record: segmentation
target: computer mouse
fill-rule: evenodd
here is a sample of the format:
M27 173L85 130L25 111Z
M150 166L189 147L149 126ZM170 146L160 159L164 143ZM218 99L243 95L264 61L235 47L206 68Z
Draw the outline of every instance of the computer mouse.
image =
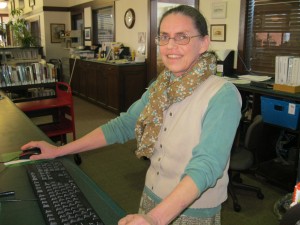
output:
M22 152L19 156L19 159L28 159L31 157L29 156L41 154L41 152L40 148L35 147L33 148L27 149Z

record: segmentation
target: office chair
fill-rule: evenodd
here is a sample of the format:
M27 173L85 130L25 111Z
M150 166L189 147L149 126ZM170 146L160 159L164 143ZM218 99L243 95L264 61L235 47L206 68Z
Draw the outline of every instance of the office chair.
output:
M243 145L238 145L237 147L233 147L231 154L229 170L228 169L229 178L228 191L232 198L233 202L234 211L238 212L242 209L238 201L235 191L236 189L240 189L252 191L256 192L258 198L263 200L264 196L262 193L260 188L241 183L243 182L239 175L243 172L249 172L253 166L255 161L255 157L259 143L261 142L261 138L263 129L263 121L261 115L257 115L249 126L246 132L245 139Z

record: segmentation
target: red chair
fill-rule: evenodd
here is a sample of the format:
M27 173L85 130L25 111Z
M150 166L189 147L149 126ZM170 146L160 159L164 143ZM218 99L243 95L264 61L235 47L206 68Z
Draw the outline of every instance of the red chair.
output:
M40 103L46 100L47 106L42 107L43 109L48 108L55 108L57 109L53 115L53 122L45 124L38 125L47 135L47 136L51 138L55 141L60 141L62 145L67 143L66 135L71 132L74 140L76 139L75 122L74 113L73 100L71 88L69 84L62 82L56 82L56 98L51 99L39 100Z

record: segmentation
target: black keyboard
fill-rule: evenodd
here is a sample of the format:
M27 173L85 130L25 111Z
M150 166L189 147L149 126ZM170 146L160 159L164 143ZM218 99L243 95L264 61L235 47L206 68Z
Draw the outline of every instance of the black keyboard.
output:
M89 203L83 194L67 171L63 164L60 161L54 160L33 164L26 165L28 175L38 200L39 204L44 216L46 223L50 225L59 225L63 224L66 225L70 224L87 225L104 225L103 221L99 217Z

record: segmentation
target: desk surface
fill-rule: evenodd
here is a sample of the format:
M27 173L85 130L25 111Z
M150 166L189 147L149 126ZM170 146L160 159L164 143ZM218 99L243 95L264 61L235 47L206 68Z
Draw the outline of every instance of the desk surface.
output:
M235 84L235 85L239 90L244 91L255 93L262 95L270 96L279 98L283 98L287 100L298 101L300 101L300 93L291 93L279 91L267 88L263 88L252 86L249 84Z
M8 167L4 169L2 164L0 164L0 192L4 191L13 190L17 194L12 198L26 200L28 201L14 202L0 202L0 224L10 225L11 224L25 224L45 224L37 201L29 201L32 199L36 199L28 179L24 166L20 166ZM18 151L23 144L31 140L45 140L50 142L49 138L36 127L26 115L22 112L6 97L2 100L0 100L0 132L1 136L0 147L0 154L14 152ZM119 219L125 215L125 211L123 210L106 195L80 168L67 158L57 160L62 160L67 169L79 187L83 192L97 213L106 224L116 224Z

